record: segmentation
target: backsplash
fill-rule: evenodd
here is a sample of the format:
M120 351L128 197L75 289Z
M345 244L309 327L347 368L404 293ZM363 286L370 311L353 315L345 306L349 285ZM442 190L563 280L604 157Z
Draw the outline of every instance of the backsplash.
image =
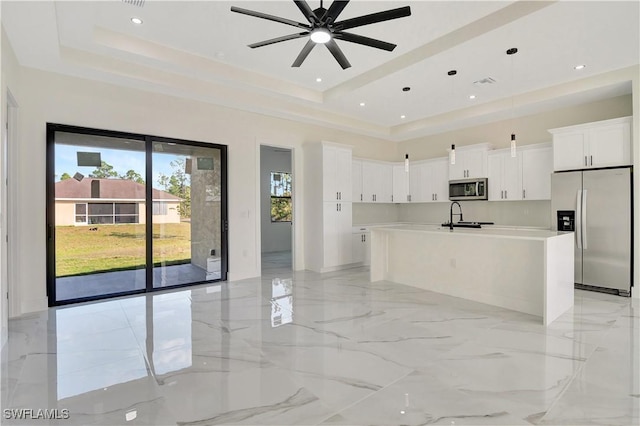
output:
M528 226L546 228L550 228L551 205L549 200L541 201L515 201L499 202L477 201L460 201L465 221L492 221L498 225L517 226ZM449 220L450 203L419 203L414 204L399 204L399 222L411 222L442 223ZM458 220L456 216L454 221Z
M549 199L542 201L517 201L499 202L477 201L460 201L465 221L492 221L499 225L551 228L550 215L551 208ZM353 225L384 223L404 222L425 223L442 223L448 220L450 203L441 203L391 204L353 203Z
M399 222L400 204L366 203L353 203L352 208L353 224L357 225L364 224L391 223Z

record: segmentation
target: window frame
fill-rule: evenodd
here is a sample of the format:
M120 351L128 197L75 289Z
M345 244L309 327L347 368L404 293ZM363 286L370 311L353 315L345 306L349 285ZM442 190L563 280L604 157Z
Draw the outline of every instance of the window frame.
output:
M270 171L270 193L269 214L271 223L292 223L292 212L293 208L292 199L292 172L274 171ZM271 212L272 207L273 209L274 200L280 201L281 200L286 200L290 207L291 212L289 220L275 220ZM274 176L275 174L283 175L287 175L289 183L288 191L289 195L274 195L273 188Z

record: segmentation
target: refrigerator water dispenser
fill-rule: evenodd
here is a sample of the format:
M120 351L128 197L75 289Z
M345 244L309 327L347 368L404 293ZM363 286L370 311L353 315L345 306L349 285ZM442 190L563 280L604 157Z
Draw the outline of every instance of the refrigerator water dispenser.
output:
M575 231L575 211L571 210L557 210L557 231L571 232Z

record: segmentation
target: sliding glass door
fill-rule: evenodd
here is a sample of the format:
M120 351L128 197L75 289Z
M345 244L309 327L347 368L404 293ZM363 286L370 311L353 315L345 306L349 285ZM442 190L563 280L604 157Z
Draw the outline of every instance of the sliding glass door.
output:
M226 279L226 146L50 124L47 129L48 180L47 185L47 211L48 241L47 265L49 305L56 305L148 291L161 288L180 286Z
M188 283L220 279L222 275L221 255L222 251L222 230L220 226L222 219L221 197L222 193L221 178L221 149L202 146L193 146L153 140L153 175L160 188L154 192L153 203L153 286L157 288Z

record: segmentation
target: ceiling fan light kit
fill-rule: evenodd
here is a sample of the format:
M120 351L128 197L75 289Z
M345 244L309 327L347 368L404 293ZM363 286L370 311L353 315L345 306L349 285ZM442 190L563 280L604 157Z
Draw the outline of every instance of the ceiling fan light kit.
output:
M344 30L400 18L410 16L411 11L409 6L374 13L340 21L335 21L349 2L348 0L334 0L328 9L324 9L322 0L319 8L312 10L305 0L294 0L295 4L305 17L309 23L301 23L288 19L264 13L232 6L230 11L293 26L303 31L247 45L251 48L257 48L281 42L309 36L309 39L291 66L299 68L316 44L324 44L343 69L352 67L335 40L340 40L388 51L393 51L397 45L391 43L343 31Z

